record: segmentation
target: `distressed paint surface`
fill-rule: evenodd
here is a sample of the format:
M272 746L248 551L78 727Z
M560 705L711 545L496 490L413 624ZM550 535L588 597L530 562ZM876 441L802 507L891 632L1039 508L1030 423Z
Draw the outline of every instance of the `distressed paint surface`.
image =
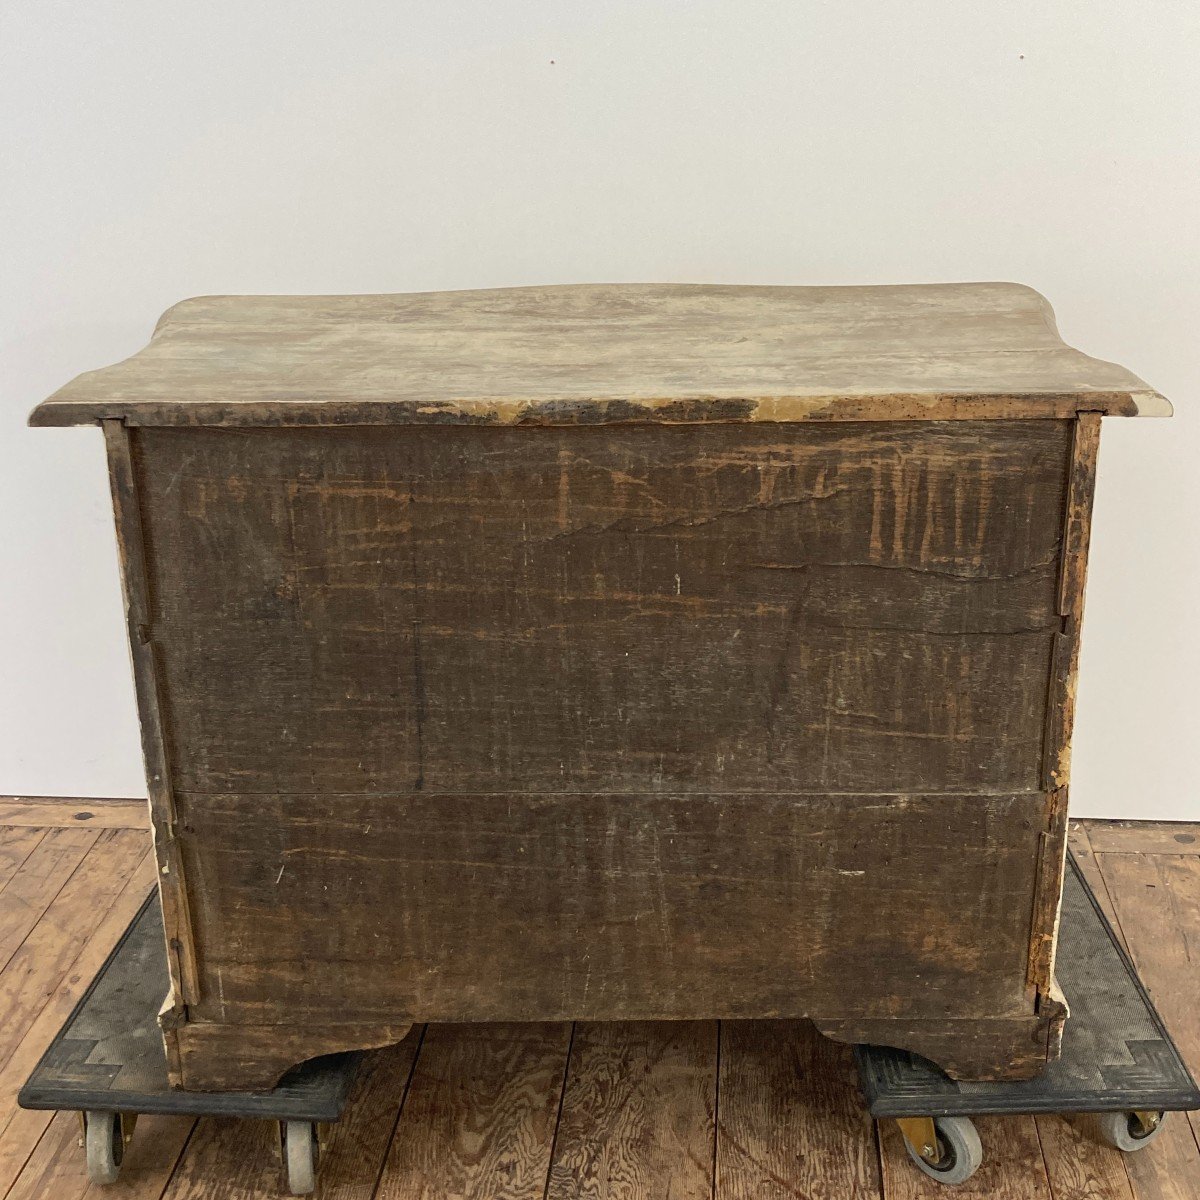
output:
M34 411L34 425L78 424L116 415L132 424L575 424L912 419L1069 418L1079 411L1168 415L1170 404L1134 374L1063 345L1047 300L1029 288L1007 282L873 287L762 287L620 284L365 296L287 297L205 297L184 301L164 314L148 347L127 361L77 378Z

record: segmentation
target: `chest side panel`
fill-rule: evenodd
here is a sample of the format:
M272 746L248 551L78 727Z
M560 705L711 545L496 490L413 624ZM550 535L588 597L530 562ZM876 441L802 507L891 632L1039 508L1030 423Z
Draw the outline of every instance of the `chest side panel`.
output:
M1034 421L563 429L382 428L134 430L166 733L176 788L193 793L924 791L1038 791L1053 640L1070 437L1067 423Z

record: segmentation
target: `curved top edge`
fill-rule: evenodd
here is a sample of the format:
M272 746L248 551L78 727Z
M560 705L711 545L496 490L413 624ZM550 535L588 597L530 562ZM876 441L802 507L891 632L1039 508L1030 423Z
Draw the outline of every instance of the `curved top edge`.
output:
M1011 282L844 286L585 284L379 295L192 297L166 310L145 349L112 366L80 375L33 411L33 425L83 424L115 417L139 424L303 424L444 422L498 424L735 420L942 419L944 413L1049 416L1071 411L1100 411L1123 415L1170 415L1170 406L1155 390L1121 366L1080 353L1062 343L1051 304L1033 288Z

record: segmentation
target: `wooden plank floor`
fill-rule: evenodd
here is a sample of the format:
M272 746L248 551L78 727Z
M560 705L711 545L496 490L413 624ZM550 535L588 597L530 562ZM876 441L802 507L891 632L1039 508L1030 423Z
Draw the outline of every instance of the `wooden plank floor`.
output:
M323 1160L318 1195L339 1200L425 1200L465 1197L493 1200L774 1200L914 1199L948 1195L909 1166L894 1125L875 1126L863 1109L848 1048L821 1039L803 1022L700 1022L668 1024L428 1026L398 1046L371 1056ZM24 1112L15 1106L16 1091L150 888L154 873L139 805L124 801L7 801L0 805L0 1196L6 1200L70 1200L107 1195L138 1200L242 1200L286 1194L268 1124L248 1121L142 1118L119 1185L88 1188L74 1115ZM1200 826L1093 823L1073 830L1075 851L1195 1073L1200 1067ZM1200 1200L1200 1115L1173 1117L1158 1144L1129 1157L1095 1143L1083 1119L1029 1117L980 1119L986 1164L956 1196L1022 1200Z

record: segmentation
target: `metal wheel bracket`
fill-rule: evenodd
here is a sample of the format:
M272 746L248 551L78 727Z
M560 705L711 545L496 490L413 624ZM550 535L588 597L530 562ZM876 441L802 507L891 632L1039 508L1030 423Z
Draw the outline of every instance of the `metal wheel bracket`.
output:
M932 1164L936 1164L940 1160L935 1123L933 1117L902 1117L895 1120L905 1139L919 1156Z
M1136 1120L1142 1131L1142 1136L1149 1136L1157 1130L1164 1115L1157 1111L1143 1110L1132 1110L1131 1114Z

